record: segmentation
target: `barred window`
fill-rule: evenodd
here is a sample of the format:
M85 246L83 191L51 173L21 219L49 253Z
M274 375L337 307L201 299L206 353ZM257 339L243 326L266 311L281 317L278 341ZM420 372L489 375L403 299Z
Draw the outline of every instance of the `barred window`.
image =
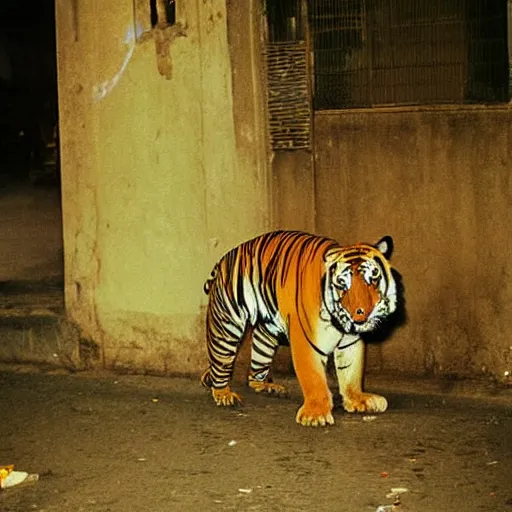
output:
M417 104L503 102L509 100L509 62L507 45L507 0L310 0L308 13L313 65L312 80L314 109L326 109Z
M266 0L265 7L267 19L268 33L268 41L272 43L281 42L288 42L305 40L305 18L304 14L305 10L305 5L302 0Z
M306 0L266 0L267 36L265 51L267 82L267 112L268 126L271 145L274 150L309 150L311 146L312 111L308 61L308 47L306 41L307 24L306 11Z

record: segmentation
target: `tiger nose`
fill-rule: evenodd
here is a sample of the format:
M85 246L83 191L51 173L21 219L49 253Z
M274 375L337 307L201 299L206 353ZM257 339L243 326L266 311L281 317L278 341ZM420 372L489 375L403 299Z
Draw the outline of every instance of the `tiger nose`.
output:
M364 323L366 320L366 316L364 308L357 308L353 319L355 323Z

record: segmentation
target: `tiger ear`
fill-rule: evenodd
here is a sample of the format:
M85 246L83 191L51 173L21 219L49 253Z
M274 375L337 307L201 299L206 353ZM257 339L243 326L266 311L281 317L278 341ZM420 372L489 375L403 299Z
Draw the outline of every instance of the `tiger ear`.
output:
M393 240L391 236L385 236L379 240L374 246L377 249L382 253L385 258L389 260L393 251L394 245Z

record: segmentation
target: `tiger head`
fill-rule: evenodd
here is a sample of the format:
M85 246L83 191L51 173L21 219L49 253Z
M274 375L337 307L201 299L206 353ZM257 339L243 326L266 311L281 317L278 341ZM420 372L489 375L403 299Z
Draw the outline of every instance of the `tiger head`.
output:
M348 334L356 334L374 331L383 321L397 309L397 284L393 275L391 266L388 260L393 250L393 241L391 237L386 236L373 246L368 244L357 244L350 246L331 248L325 255L325 264L324 305L334 325L340 330Z

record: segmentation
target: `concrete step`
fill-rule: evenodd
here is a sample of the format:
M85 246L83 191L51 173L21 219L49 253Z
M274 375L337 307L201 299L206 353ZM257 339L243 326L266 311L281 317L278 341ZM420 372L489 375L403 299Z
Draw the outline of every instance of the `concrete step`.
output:
M61 281L52 280L42 281L8 281L0 282L0 361L7 363L32 363L63 367L71 369L76 368L79 364L79 338L75 328L67 321L65 313L63 285Z

